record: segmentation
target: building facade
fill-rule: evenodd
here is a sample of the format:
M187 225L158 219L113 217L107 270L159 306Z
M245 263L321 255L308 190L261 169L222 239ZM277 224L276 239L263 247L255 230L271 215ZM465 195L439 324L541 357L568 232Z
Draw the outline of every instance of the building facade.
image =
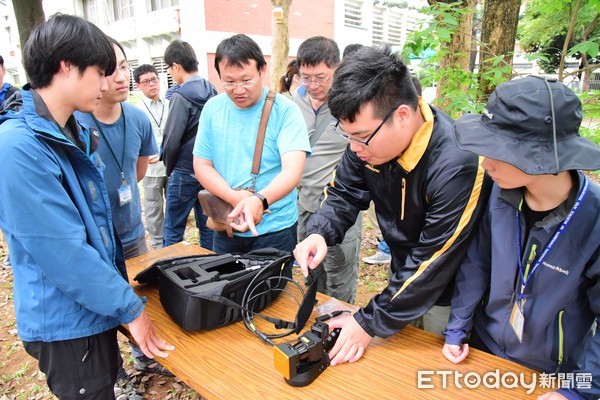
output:
M43 4L46 17L58 12L82 16L97 25L106 33L121 42L125 49L132 68L144 63L153 64L161 74L163 90L172 84L172 79L166 71L162 56L165 48L172 40L179 39L189 42L195 49L199 59L199 73L221 89L217 74L213 66L215 49L220 41L236 33L247 34L259 43L268 61L271 54L271 24L273 5L272 0L45 0ZM359 43L367 45L388 42L393 45L401 46L409 32L417 27L420 17L416 7L426 6L426 1L411 1L411 7L389 7L376 0L321 0L317 2L306 0L294 0L289 10L289 27L290 57L294 57L301 42L311 36L319 35L334 38L342 49L349 43ZM16 85L24 83L25 77L21 67L19 42L11 2L0 0L0 54L14 54L7 64Z

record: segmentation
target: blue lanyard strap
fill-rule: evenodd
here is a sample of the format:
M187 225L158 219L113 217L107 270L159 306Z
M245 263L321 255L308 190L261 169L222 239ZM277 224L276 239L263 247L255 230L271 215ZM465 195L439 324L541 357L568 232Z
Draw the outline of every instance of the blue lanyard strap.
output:
M522 281L519 301L523 302L525 289L530 279L546 257L569 224L584 198L587 192L588 186L588 180L584 175L584 185L570 212L565 219L543 251L529 274L525 278L521 257L522 257L521 250L521 234L520 213L518 209L516 212L517 234L518 260L518 264L521 281Z

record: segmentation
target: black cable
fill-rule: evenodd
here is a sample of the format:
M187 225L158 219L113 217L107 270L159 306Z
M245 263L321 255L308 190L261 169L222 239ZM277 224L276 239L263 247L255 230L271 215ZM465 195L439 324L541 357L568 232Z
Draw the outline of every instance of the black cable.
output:
M250 306L251 302L261 296L271 292L283 292L288 293L297 304L301 304L296 297L289 291L279 287L284 281L293 283L299 290L302 296L305 297L305 292L298 282L293 279L283 275L287 263L291 263L291 259L284 261L281 259L274 262L282 261L282 265L279 274L259 281L259 277L266 272L269 268L263 268L255 275L248 285L243 295L241 304L242 308L241 312L245 327L251 332L261 339L265 343L271 346L275 346L271 339L286 337L295 331L294 327L288 328L285 332L279 333L268 334L258 330L254 321L254 314L253 307ZM261 287L261 284L264 284L266 288L255 294L255 291ZM273 280L277 280L274 286L270 286Z

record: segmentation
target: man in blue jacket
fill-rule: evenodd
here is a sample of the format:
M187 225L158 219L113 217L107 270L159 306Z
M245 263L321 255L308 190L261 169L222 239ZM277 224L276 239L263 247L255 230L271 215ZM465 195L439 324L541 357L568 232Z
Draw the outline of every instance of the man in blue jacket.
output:
M153 325L144 309L144 301L136 295L127 281L122 248L114 233L107 190L102 175L103 164L95 152L99 140L84 126L79 124L72 115L75 110L90 112L95 109L107 87L106 75L114 71L116 63L114 50L108 39L97 27L75 16L57 15L35 28L24 49L24 65L31 82L22 89L23 109L17 113L9 112L0 128L0 227L6 235L13 267L15 308L18 332L26 351L37 360L51 391L60 398L114 399L113 387L118 369L117 326L129 323L129 331L148 357L169 355L164 350L174 349L155 335Z
M581 103L575 94L561 83L549 78L529 77L500 84L491 95L483 115L466 115L456 122L453 132L459 147L485 157L482 165L495 182L487 208L457 276L450 318L445 333L444 357L456 364L467 358L470 346L557 376L555 391L539 397L544 400L555 399L597 399L600 395L600 336L592 325L600 321L600 189L579 170L600 170L600 148L578 134L582 116Z

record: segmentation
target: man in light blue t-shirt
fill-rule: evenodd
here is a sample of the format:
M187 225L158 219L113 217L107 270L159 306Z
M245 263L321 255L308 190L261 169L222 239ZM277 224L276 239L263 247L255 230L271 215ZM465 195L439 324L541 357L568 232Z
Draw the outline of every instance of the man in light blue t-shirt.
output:
M258 45L247 36L239 34L222 41L216 49L215 66L226 92L207 101L201 116L193 153L195 175L205 189L231 204L235 208L230 215L233 221L234 236L230 238L223 232L215 232L213 246L214 252L245 252L266 247L272 247L285 251L292 251L297 241L297 226L296 187L300 181L306 157L310 152L307 130L301 111L293 102L281 95L276 96L267 126L259 173L256 179L254 190L235 190L235 188L252 188L251 170L259 123L268 90L262 85L267 63Z

